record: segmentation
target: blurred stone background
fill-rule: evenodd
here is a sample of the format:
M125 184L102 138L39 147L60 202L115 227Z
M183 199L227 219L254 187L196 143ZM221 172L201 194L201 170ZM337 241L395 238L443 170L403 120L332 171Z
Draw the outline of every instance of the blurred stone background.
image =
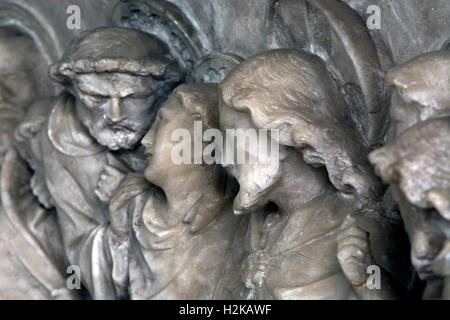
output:
M381 9L381 30L371 31L372 38L383 41L395 65L400 64L419 54L439 49L450 39L450 0L344 0L348 5L357 10L361 17L367 18L366 10L369 5L378 5ZM244 58L267 49L267 17L271 6L280 1L265 0L168 0L181 8L184 13L200 32L206 35L206 41L215 49L219 51L236 53ZM76 35L85 30L109 24L107 20L118 0L0 0L0 4L14 4L30 11L33 15L46 24L49 29L57 50L57 55L62 53L63 49ZM80 30L70 30L66 27L67 7L74 4L81 8L82 25Z

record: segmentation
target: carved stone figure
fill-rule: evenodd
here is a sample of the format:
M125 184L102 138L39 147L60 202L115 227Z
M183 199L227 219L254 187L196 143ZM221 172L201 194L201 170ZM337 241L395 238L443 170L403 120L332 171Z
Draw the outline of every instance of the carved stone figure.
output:
M203 130L218 128L217 85L182 85L175 90L160 110L154 124L142 141L149 164L145 170L145 178L153 184L146 183L142 176L131 174L126 177L114 194L110 204L111 218L121 221L121 227L117 231L124 246L130 248L129 274L130 292L131 299L210 299L241 298L240 261L243 256L242 242L248 219L233 215L232 202L235 192L235 183L218 164L195 163L178 164L173 162L172 153L176 145L183 142L173 140L173 130L185 130L194 138L194 121L201 122ZM128 268L122 268L126 273ZM194 143L191 139L189 146Z
M392 122L387 146L372 152L370 158L384 182L391 185L388 191L389 196L395 200L399 208L411 242L411 260L420 278L428 282L424 295L425 299L450 298L449 292L450 288L447 279L450 272L448 243L450 228L450 217L449 204L450 200L449 147L450 83L450 50L442 50L417 57L404 65L396 68L389 72L387 79L393 90L393 96L390 109Z
M377 243L388 242L388 228L381 214L372 214L381 194L381 185L375 177L365 157L367 146L358 134L350 114L322 60L314 55L293 50L281 49L266 52L248 59L233 70L219 86L220 125L223 131L230 129L270 129L279 130L279 162L244 164L228 164L227 167L240 183L240 190L234 201L234 214L251 213L250 224L246 238L247 259L244 265L243 279L248 289L246 297L252 299L344 299L357 297L356 292L363 298L396 298L396 289L391 286L389 275L384 276L383 289L371 292L350 275L361 258L371 264L387 252ZM365 250L353 250L356 254L350 264L344 259L338 260L338 236L344 221L359 233L352 236L364 238ZM341 240L339 251L345 250L345 239Z
M177 62L172 58L166 45L155 37L136 30L114 27L103 27L84 33L73 41L59 62L50 67L50 76L66 87L52 104L39 104L32 107L32 112L16 132L17 149L34 170L35 187L34 192L46 207L55 206L62 234L64 247L69 263L81 267L81 279L92 297L97 299L122 297L126 295L120 279L114 277L110 271L121 258L121 249L115 246L115 227L111 225L107 204L110 194L120 182L126 172L136 172L144 170L145 160L138 143L152 123L158 108L171 90L182 78Z
M20 208L27 213L22 221L11 219L11 215L7 214L3 207L12 209L7 199L0 200L0 258L2 262L0 266L0 299L35 299L70 298L75 296L68 291L64 278L60 277L61 273L57 270L53 276L55 286L48 286L43 282L38 270L47 269L48 274L56 270L49 267L42 256L32 258L29 251L25 252L28 246L27 241L36 237L42 240L41 246L48 252L52 253L53 261L61 270L64 263L64 257L59 234L54 217L37 204L31 192L24 192L29 190L29 177L26 167L22 167L21 174L16 180L18 184L12 185L7 177L1 185L0 190L11 190L20 185ZM13 138L14 131L27 112L29 106L32 102L40 99L46 94L42 79L42 67L47 68L46 64L36 45L29 36L12 27L1 27L0 32L0 169L2 166L5 155ZM14 174L18 164L14 162L15 168L8 167L5 171L5 176Z
M38 52L31 39L13 28L0 28L0 166L12 139L13 132L17 125L23 117L28 107L35 99L40 97L39 86L39 77L36 73L38 68L35 64L42 63Z
M429 286L425 293L425 298L439 298L442 290L442 278L436 280L436 275L449 277L450 271L448 263L449 255L447 242L450 234L450 221L449 217L450 203L450 174L449 169L450 153L450 117L443 117L420 122L406 130L387 146L373 152L370 157L371 161L376 165L377 170L385 183L391 184L390 191L397 202L411 240L411 254L412 262L422 280L429 280ZM440 259L445 268L435 269L435 259L443 249ZM447 294L446 299L450 298Z
M389 132L389 138L394 139L405 130L420 121L441 116L450 115L450 49L440 50L419 56L406 63L391 70L386 77L386 81L392 89L392 96L390 108L391 124Z
M448 1L374 0L94 0L77 0L70 4L81 9L71 16L67 1L62 1L0 0L0 299L386 299L409 298L423 291L417 275L426 282L423 299L450 299L450 26L448 22ZM81 290L70 290L70 270L77 270L74 283L82 282ZM212 160L196 162L199 144ZM189 164L174 162L174 153L181 150ZM276 159L258 148L263 147L277 148ZM214 131L215 142L195 138ZM71 29L70 20L79 18L81 30ZM192 151L186 158L186 136Z

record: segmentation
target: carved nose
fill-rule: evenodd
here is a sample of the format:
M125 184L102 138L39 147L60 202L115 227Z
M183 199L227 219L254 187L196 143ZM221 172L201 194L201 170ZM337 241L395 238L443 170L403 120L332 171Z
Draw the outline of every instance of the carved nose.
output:
M116 124L123 120L122 117L120 110L120 98L111 98L110 104L109 107L109 111L107 115L106 116L107 119L110 124Z

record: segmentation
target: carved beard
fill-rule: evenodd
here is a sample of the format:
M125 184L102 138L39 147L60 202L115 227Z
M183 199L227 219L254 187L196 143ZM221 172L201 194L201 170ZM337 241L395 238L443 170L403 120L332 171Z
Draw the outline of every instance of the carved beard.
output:
M145 129L136 128L132 123L125 122L114 125L109 124L106 120L97 121L94 123L89 117L84 122L85 127L87 128L91 136L101 145L106 147L110 150L116 151L122 149L133 149L143 137L146 131Z
M128 149L133 149L142 138L144 134L137 131L133 131L127 128L115 128L105 127L95 132L91 132L91 134L97 141L101 145L105 146L111 150Z

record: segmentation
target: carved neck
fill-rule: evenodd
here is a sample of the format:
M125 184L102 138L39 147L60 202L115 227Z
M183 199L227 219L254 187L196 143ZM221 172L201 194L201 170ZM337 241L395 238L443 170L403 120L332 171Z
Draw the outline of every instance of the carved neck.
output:
M180 222L180 221L184 216L195 204L206 191L209 183L207 172L204 167L192 167L192 169L187 171L183 174L178 174L170 179L167 184L163 187L167 201L167 208L170 214L170 222L175 224Z

